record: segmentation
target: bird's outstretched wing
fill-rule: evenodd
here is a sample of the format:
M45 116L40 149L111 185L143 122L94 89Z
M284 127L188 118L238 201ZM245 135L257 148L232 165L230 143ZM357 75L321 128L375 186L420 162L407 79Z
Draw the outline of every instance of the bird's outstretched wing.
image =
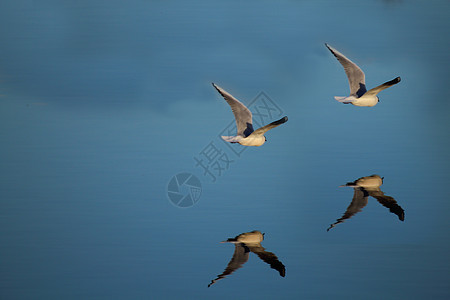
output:
M376 95L381 91L390 87L400 82L401 80L401 78L400 77L396 77L396 78L383 84L371 89L365 93L368 95Z
M270 265L271 268L276 270L279 272L280 276L285 277L285 266L280 262L278 258L275 254L271 252L265 251L265 248L263 247L258 243L259 244L247 244L247 246L250 250L252 252L258 255L258 257L266 263Z
M337 225L352 217L359 212L367 205L368 201L368 196L369 196L366 190L362 188L358 187L354 187L354 195L351 203L347 208L347 209L341 218L337 219L336 223L331 224L329 228L326 230L328 231Z
M366 92L365 79L365 75L363 71L353 62L341 53L332 47L325 43L325 45L330 51L338 60L344 68L346 74L348 78L350 89L350 95L354 95L360 97Z
M235 246L235 250L233 255L231 259L223 273L219 275L214 279L211 282L208 286L209 287L214 284L219 280L225 278L226 276L231 274L238 269L242 267L243 264L247 262L249 255L250 250L249 249L245 244L241 243L236 243Z
M238 100L230 94L216 84L212 83L214 87L224 98L230 106L235 117L236 124L237 128L237 136L241 136L246 137L254 131L252 123L252 114L248 108Z
M288 121L288 117L286 116L282 118L269 124L255 130L252 134L253 136L257 136L264 135L267 131L272 129Z
M390 212L395 214L398 216L399 220L404 221L405 215L405 213L402 207L398 205L396 200L392 197L384 195L384 194L381 190L377 189L378 190L369 190L369 195L375 198L380 204L389 209Z

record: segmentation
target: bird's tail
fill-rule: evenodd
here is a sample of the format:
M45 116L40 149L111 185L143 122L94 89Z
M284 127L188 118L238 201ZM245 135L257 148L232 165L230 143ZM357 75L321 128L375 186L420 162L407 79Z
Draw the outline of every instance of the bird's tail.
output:
M344 185L338 186L341 187L357 187L356 182L349 182Z
M347 104L351 103L357 100L357 98L353 96L342 97L340 96L335 96L334 98L338 101L342 103Z
M241 136L221 136L222 139L227 142L234 143L238 143L242 138Z
M228 238L227 240L223 241L220 242L222 243L237 243L237 239L235 238Z

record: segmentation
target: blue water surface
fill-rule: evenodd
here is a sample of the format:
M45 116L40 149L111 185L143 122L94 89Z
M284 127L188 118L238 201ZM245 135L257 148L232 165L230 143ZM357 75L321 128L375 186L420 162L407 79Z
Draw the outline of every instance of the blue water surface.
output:
M350 299L449 299L449 208L447 185L449 181L449 102L446 96L449 83L449 1L202 1L194 4L183 1L5 1L0 2L0 241L0 299ZM214 81L250 107L259 122L270 122L287 114L289 122L268 132L266 145L243 150L239 145L226 144L218 137L234 124L229 106L211 85ZM324 46L325 41L343 53L364 69L368 89L401 75L402 82L380 93L380 104L367 109L335 102L333 96L348 96L348 83L342 66ZM261 246L278 257L287 270L285 278L252 252L243 266L208 288L208 284L228 266L236 247L219 242L254 229L266 233ZM375 173L385 178L381 190L405 210L404 222L371 196L363 210L327 232L327 228L345 213L353 198L353 188L338 186ZM171 178L181 173L191 174L201 183L178 182L180 196L191 196L193 205L177 206L169 196Z

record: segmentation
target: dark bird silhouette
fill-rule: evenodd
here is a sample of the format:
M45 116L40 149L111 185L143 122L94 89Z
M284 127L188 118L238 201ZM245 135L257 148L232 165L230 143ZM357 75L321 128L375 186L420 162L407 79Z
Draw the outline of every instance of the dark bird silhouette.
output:
M231 259L224 271L214 279L211 282L208 286L209 287L232 273L243 266L248 260L250 251L254 253L262 260L271 266L270 267L278 271L281 277L285 277L285 266L282 264L274 253L266 251L264 247L260 246L265 236L259 231L251 231L253 232L242 233L234 238L230 238L222 243L233 243L235 246L235 250Z
M372 176L362 177L353 182L350 182L340 187L354 187L354 193L352 201L341 218L337 219L335 223L331 224L327 231L328 231L337 225L352 217L363 209L367 205L369 196L374 198L391 212L397 215L400 221L404 221L405 213L401 206L398 205L396 200L393 197L387 196L380 190L380 187L383 183L383 178L377 175L370 175Z

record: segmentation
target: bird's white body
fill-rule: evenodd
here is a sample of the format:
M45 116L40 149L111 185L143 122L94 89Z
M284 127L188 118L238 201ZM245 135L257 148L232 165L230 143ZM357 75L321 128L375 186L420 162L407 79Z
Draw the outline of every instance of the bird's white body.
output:
M367 189L372 189L379 188L383 183L383 178L378 175L375 174L370 176L362 177L353 182L347 184L342 186L357 187L359 187Z
M346 104L350 103L356 106L363 106L370 107L374 106L379 102L379 98L377 96L364 94L364 95L359 98L358 98L354 96L343 97L335 96L334 98L338 101L342 103Z
M223 243L227 242L232 243L244 243L248 244L261 243L264 239L264 234L259 231L255 230L250 232L240 234L234 238L231 238L226 241L221 242Z
M241 136L221 136L223 140L224 140L231 143L238 143L244 146L260 146L264 144L266 140L267 139L263 136L253 136L251 135L245 138Z

